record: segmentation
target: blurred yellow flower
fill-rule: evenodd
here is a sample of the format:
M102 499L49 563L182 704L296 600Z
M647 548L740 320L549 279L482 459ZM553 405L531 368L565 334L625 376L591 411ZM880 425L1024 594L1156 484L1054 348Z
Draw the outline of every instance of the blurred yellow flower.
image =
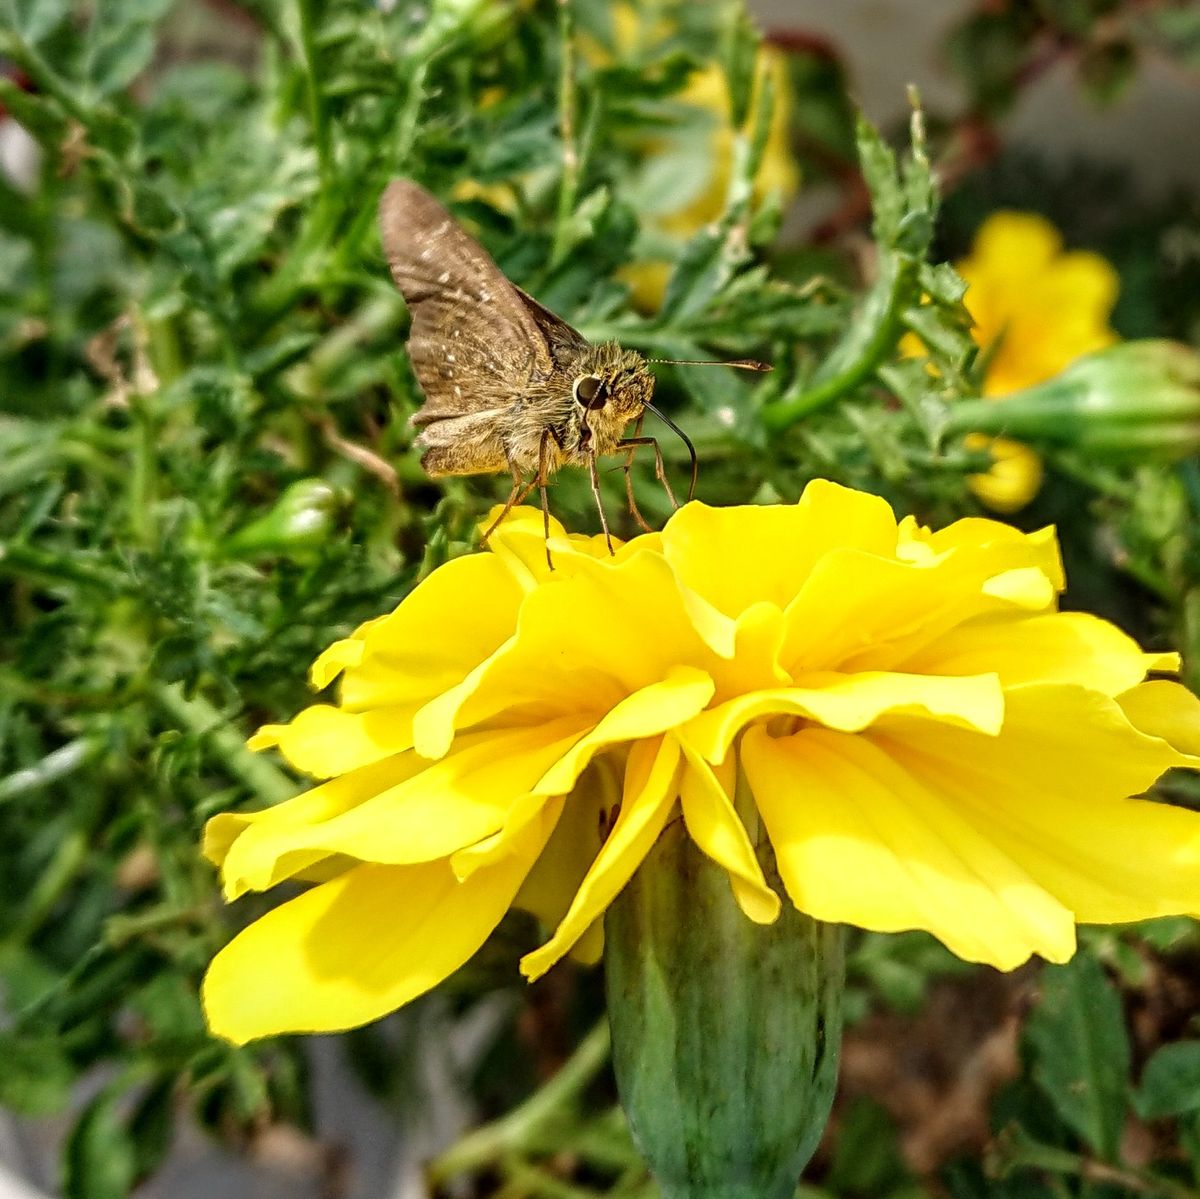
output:
M706 225L717 220L725 210L734 165L737 130L732 122L730 95L725 72L718 62L710 62L693 72L676 100L712 115L712 125L702 159L693 154L681 154L676 177L665 187L666 203L646 215L649 229L682 243ZM785 55L773 46L761 44L756 57L754 98L744 126L747 132L754 128L767 79L771 85L773 100L769 130L762 158L753 180L752 199L759 205L769 196L778 196L784 204L796 194L800 180L799 166L791 150L789 129L794 99ZM651 258L624 268L620 274L631 286L634 305L646 313L658 311L674 264L665 258ZM647 148L647 155L672 157L677 152L671 138L657 138ZM627 18L617 20L618 42L628 41ZM660 164L656 164L656 178L662 177Z
M207 826L205 853L219 865L227 899L296 879L315 884L248 926L212 961L202 992L210 1028L236 1043L279 1032L344 1029L379 1017L433 987L474 954L511 906L533 911L553 934L520 965L534 979L570 951L597 955L604 913L669 822L679 819L700 849L725 870L748 919L773 922L783 900L766 882L744 819L773 845L788 901L818 919L880 930L927 929L963 958L1010 970L1035 953L1059 962L1073 954L1076 921L1115 922L1200 910L1200 815L1136 798L1168 767L1200 765L1200 701L1173 681L1144 681L1148 671L1175 668L1174 655L1148 655L1115 627L1091 615L1055 611L1063 580L1053 530L1026 535L998 522L966 518L937 533L896 517L882 499L816 480L795 505L714 509L695 502L609 556L601 539L552 535L555 571L546 570L540 512L519 509L493 534L491 550L442 565L392 612L330 647L312 669L319 688L341 676L339 704L318 704L252 738L253 748L277 746L296 767L327 781L265 812L219 814ZM740 770L757 812L736 806Z
M1082 355L1112 344L1118 337L1108 324L1120 284L1115 269L1100 255L1083 251L1063 252L1061 235L1051 223L1037 214L1003 211L991 215L978 230L970 256L956 266L968 286L964 302L975 323L974 336L988 360L983 387L985 396L999 397L1051 378ZM1040 457L1025 445L1001 437L992 441L980 435L967 441L974 448L990 447L996 462L992 469L971 479L972 490L993 510L1013 513L1028 504L1040 488L1043 472Z

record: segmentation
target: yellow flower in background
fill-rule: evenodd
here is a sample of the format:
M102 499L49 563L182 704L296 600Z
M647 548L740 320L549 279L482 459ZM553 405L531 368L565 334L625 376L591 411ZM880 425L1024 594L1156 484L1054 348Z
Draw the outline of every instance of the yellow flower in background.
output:
M1119 279L1113 267L1100 255L1083 251L1063 252L1061 235L1051 223L1037 214L1001 211L990 216L979 229L969 257L955 266L968 285L964 303L975 323L974 337L988 358L983 393L997 398L1051 378L1083 355L1118 341L1108 322L1118 294ZM1030 502L1040 487L1043 471L1040 457L1025 445L1003 438L992 440L979 436L968 441L975 449L990 445L996 464L988 472L971 477L972 490L994 511L1015 512Z
M725 210L734 163L737 130L733 124L727 76L719 63L710 62L693 72L675 100L710 114L712 122L696 154L691 136L657 138L647 146L647 162L653 167L656 194L639 205L652 236L682 243L706 225L716 221ZM753 201L760 205L768 196L778 196L784 204L796 194L800 180L799 168L790 146L790 120L795 103L785 55L775 47L761 43L757 54L754 98L744 127L747 135L755 126L766 80L771 81L773 101L769 130L761 161L753 179ZM656 312L661 305L674 260L653 257L624 268L620 276L630 283L634 305L644 312ZM629 7L623 5L614 10L618 45L626 47L634 42L635 27Z
M679 818L698 847L722 867L748 920L771 923L785 901L819 919L879 930L927 929L964 959L1012 969L1033 954L1061 962L1074 952L1076 921L1113 922L1200 911L1200 815L1135 797L1169 767L1200 765L1200 702L1173 681L1144 681L1148 670L1174 669L1174 655L1148 655L1115 627L1091 615L1055 611L1063 580L1052 530L1026 535L997 522L966 518L937 533L895 516L882 499L817 480L795 505L714 509L695 502L609 556L601 539L552 535L555 571L546 569L540 512L517 510L492 537L492 549L440 566L394 610L329 648L312 669L317 687L341 677L338 705L318 704L253 738L324 782L275 808L216 816L207 827L205 851L219 867L228 900L293 879L314 884L245 928L212 962L202 992L210 1028L236 1043L275 1033L343 1029L377 1018L430 989L470 958L511 906L534 912L551 934L520 966L533 979L570 951L597 956L604 913L669 822ZM767 885L743 817L772 842L786 896ZM758 811L737 810L739 771Z

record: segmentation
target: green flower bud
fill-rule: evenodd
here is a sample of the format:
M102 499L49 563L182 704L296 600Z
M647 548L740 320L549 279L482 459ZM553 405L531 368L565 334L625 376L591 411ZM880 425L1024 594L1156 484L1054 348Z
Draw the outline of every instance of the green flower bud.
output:
M680 820L671 824L607 913L605 960L608 1006L618 1087L635 1141L658 1180L664 1199L790 1199L802 1170L818 1143L833 1100L840 1042L843 962L842 927L815 922L786 903L775 925L755 925L734 901L727 873L700 853ZM772 852L764 835L758 852L768 881L781 890Z
M307 557L324 544L335 527L337 514L341 501L337 491L323 479L309 478L290 484L267 513L232 533L223 543L223 551L230 556L248 558L264 555L282 555L295 558Z
M997 399L968 401L955 405L950 415L949 431L1002 435L1026 441L1070 445L1096 453L1173 459L1200 449L1200 355L1185 345L1165 340L1142 340L1122 343L1082 356L1050 380Z

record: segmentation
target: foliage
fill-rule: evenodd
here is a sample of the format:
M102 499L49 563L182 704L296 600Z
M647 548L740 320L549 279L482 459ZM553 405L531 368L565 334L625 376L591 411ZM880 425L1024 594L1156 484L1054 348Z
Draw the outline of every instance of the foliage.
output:
M102 1077L64 1146L63 1185L72 1198L117 1199L159 1165L186 1110L229 1145L247 1147L275 1123L312 1127L304 1046L285 1040L236 1049L207 1037L196 997L199 972L248 912L226 910L195 849L205 817L222 808L278 802L296 784L242 740L261 721L289 716L306 700L306 666L330 640L392 605L431 566L473 544L477 520L508 486L501 478L431 484L408 449L418 392L402 347L407 315L387 278L374 229L375 197L401 172L455 202L509 276L588 334L668 357L760 356L776 366L763 380L696 366L663 369L658 394L701 450L701 499L732 503L793 496L816 474L876 491L932 523L977 510L963 480L987 459L946 434L949 404L977 392L978 370L954 270L932 257L939 203L920 115L902 152L851 115L837 61L799 51L791 57L802 162L872 199L874 245L862 270L844 247L778 247L779 207L752 197L771 104L751 104L755 36L738 3L668 5L671 20L630 46L617 37L610 4L439 0L374 9L354 0L251 0L223 6L231 29L220 55L171 0L113 0L77 10L65 0L2 0L0 102L41 146L34 178L0 177L0 985L0 1104L29 1114L62 1110L84 1076ZM993 1123L916 1158L917 1108L898 1121L851 1063L882 1022L896 1037L943 993L966 1005L1002 985L952 964L923 938L861 938L851 972L860 1021L848 1045L845 1101L815 1171L819 1195L1185 1195L1200 1183L1196 1044L1188 1010L1158 993L1191 993L1198 942L1187 924L1101 937L1078 963L1043 973L1030 1019L1014 1016L1034 979L1006 981L996 1026L1012 1032L972 1111ZM1059 522L1075 585L1071 602L1117 619L1145 641L1181 644L1200 678L1200 476L1195 467L1101 466L1069 448L1050 451L1054 480L1022 523ZM573 1069L518 1107L539 1065L513 1022L479 1065L476 1094L514 1113L436 1168L507 1177L511 1194L640 1194L648 1185L610 1102L601 1037L584 1039ZM1088 87L1110 95L1148 46L1195 60L1196 20L1187 4L988 4L958 29L951 46L974 83L973 118L1001 114L1038 47L1076 47ZM621 271L664 250L644 243L637 197L665 133L684 157L710 136L714 114L676 101L691 68L715 59L729 76L736 151L721 218L680 243L661 310L635 313ZM529 1001L569 1045L596 1010L596 977L581 972ZM503 976L531 933L514 923L448 989L457 1010ZM1195 208L1134 212L1112 238L1132 247L1195 241ZM406 1078L412 1039L369 1030L346 1040L382 1089ZM553 510L575 529L595 527L587 481L566 471L553 490ZM1195 300L1187 314L1144 309L1134 332L1196 337ZM642 510L661 521L668 505L646 462L635 475ZM1195 254L1153 265L1194 293ZM609 515L624 529L619 474L603 482ZM920 333L931 359L904 358L897 346L907 329ZM1119 1014L1155 1010L1130 1043ZM683 449L664 443L669 470L682 473ZM1128 1128L1151 1142L1130 1157Z

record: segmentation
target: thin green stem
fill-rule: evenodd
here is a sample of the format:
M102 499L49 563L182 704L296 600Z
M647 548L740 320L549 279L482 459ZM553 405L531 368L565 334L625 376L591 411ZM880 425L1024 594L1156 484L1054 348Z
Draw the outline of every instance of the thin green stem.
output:
M304 66L306 96L318 160L318 165L323 191L327 192L332 185L333 167L331 154L328 118L319 82L315 38L315 0L296 0L300 39L300 45Z
M430 61L427 57L423 57L412 64L405 101L397 122L396 154L395 161L405 167L411 154L418 124L418 120L425 96L425 87Z
M868 380L894 349L903 332L902 312L910 299L916 276L916 263L898 255L888 257L874 297L869 297L863 315L868 329L851 330L851 335L860 341L850 361L822 379L805 392L765 407L760 415L763 423L769 431L783 431L808 415L832 404ZM843 347L839 345L828 361L833 361Z
M1014 1127L998 1138L993 1168L1002 1177L1015 1169L1031 1169L1078 1178L1085 1181L1122 1188L1133 1194L1162 1199L1200 1199L1200 1192L1193 1188L1144 1170L1102 1162L1065 1149L1040 1143Z
M102 748L101 743L93 737L81 736L56 749L39 760L0 779L0 804L51 784L69 776L89 762Z
M439 1184L457 1176L495 1164L535 1140L542 1129L569 1107L605 1064L610 1053L610 1035L607 1021L601 1021L591 1030L568 1060L550 1080L523 1103L505 1116L468 1134L431 1163L426 1174L431 1184Z
M90 829L75 828L59 841L50 860L40 871L36 883L23 904L21 912L14 924L11 934L13 941L18 944L27 941L48 917L60 899L88 861L91 851Z
M235 730L220 711L202 696L186 697L177 685L156 684L153 689L154 697L166 713L188 732L207 737L219 754L230 772L270 804L279 803L295 795L298 789L295 783L269 760L248 750L240 733Z
M560 134L562 145L562 173L558 199L551 266L559 265L569 248L570 222L578 194L580 167L579 150L576 138L577 108L576 73L573 18L569 0L558 0L561 64L559 82L559 104Z

